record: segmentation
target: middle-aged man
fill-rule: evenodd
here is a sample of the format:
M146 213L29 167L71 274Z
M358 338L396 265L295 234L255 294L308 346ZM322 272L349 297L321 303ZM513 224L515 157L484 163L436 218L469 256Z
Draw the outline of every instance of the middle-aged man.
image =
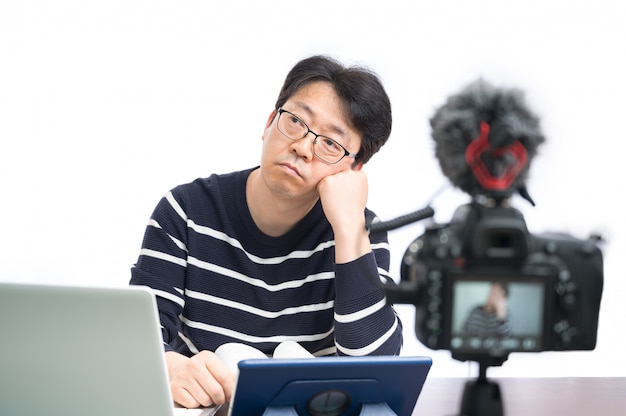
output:
M377 75L362 66L346 67L330 57L314 56L298 62L288 74L264 128L260 166L225 174L215 174L171 189L157 205L148 224L137 263L132 268L131 284L150 286L156 292L173 400L185 407L209 406L230 400L236 380L214 353L218 346L232 341L251 345L270 355L280 341L294 340L315 356L337 355L354 356L399 354L402 343L402 325L393 308L386 304L383 281L388 279L390 256L386 233L369 235L366 226L375 216L366 206L369 185L362 167L390 136L392 119L390 101ZM245 113L238 116L225 137L213 137L216 152L235 159L240 148L250 143L238 133L239 123L246 123Z

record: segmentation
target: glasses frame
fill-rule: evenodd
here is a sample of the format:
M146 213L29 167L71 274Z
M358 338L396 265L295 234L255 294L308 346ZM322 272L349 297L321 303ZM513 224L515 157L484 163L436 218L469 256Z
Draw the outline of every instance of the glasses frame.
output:
M326 163L330 164L334 164L338 163L346 157L351 157L355 158L359 153L351 153L342 145L337 141L327 136L318 134L311 130L307 124L300 117L293 113L280 107L277 110L278 114L277 121L276 125L279 132L289 139L293 141L298 141L303 139L310 133L314 135L313 147L313 151L316 156ZM321 137L330 140L338 145L342 150L343 148L344 153L339 159L333 162L327 160L320 156L315 150L315 145L319 137ZM296 139L289 136L284 132L280 129L279 124L280 117L284 114L282 113L286 113L297 119L299 121L306 127L307 131L300 138Z

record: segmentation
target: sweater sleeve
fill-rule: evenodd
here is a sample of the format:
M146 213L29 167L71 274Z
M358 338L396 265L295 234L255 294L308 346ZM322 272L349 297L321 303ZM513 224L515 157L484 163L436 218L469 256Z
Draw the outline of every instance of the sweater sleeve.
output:
M403 342L401 321L392 306L387 304L384 288L381 278L388 277L389 254L386 243L382 245L386 248L375 248L381 245L375 245L373 251L349 263L335 265L335 284L336 288L335 309L335 340L338 355L358 356L373 355L399 355Z
M180 329L180 321L179 316L184 308L184 298L183 294L186 268L187 264L186 239L186 217L171 192L158 203L146 228L138 260L131 270L130 284L148 286L154 290L158 307L164 345L164 349L168 351L172 349L169 345L177 336Z

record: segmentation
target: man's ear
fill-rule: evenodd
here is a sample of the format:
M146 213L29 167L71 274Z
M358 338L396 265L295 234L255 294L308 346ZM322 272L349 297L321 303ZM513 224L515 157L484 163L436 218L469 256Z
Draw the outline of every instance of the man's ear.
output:
M266 127L266 129L270 127L273 121L277 114L277 110L275 108L270 114L266 123L265 129Z
M363 167L364 164L361 162L358 163L353 165L351 169L357 171L361 171Z
M266 123L266 124L262 137L261 136L262 141L264 140L269 128L270 128L273 121L277 114L277 111L274 109L270 114Z

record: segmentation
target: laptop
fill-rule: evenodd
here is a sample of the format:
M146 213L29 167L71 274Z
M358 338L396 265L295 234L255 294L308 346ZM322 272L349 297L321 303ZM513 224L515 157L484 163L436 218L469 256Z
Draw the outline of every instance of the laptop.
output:
M48 415L135 416L139 415L162 416L212 414L215 410L199 410L175 409L169 388L155 298L149 289L141 287L103 288L7 283L0 283L0 415Z

